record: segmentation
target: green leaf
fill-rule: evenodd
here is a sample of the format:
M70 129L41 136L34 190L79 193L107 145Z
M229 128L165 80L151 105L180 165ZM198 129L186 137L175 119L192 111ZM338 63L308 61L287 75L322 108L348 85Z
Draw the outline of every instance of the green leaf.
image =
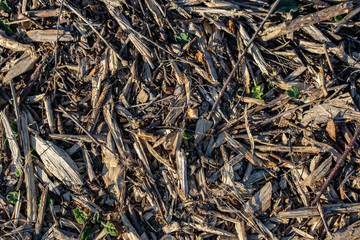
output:
M259 85L257 86L255 86L251 88L251 93L257 93L261 91L261 86Z
M174 39L175 41L183 46L188 43L190 42L188 33L181 33L178 35L174 35Z
M299 96L299 91L297 87L296 86L292 86L289 90L286 90L286 94L290 97L294 99L297 99Z
M94 233L94 229L88 226L86 226L82 234L81 239L82 240L86 240Z
M109 222L107 222L105 226L104 232L111 235L112 236L116 237L118 234L113 224Z
M261 86L259 85L257 86L255 86L251 88L251 93L256 93L255 98L260 100L264 100L261 98L264 93L262 92L261 91Z
M183 138L186 139L191 139L194 135L195 134L191 132L187 132L186 130L184 131L183 132Z
M15 204L16 204L17 201L19 196L19 193L14 191L15 192L9 192L9 193L6 197L6 198L10 203Z
M92 222L99 222L100 215L99 212L96 212L93 217Z
M49 211L50 210L50 206L53 205L54 205L55 201L54 199L50 198L48 198L47 201L46 209L44 210Z
M8 12L12 11L11 7L8 6L10 5L8 5L6 0L0 0L0 9L3 10L4 10Z
M282 13L295 12L301 10L302 10L298 5L296 0L281 0L277 6L274 13ZM272 5L271 6L272 8Z
M341 21L343 18L343 16L341 15L337 15L339 16L334 17L334 21L337 22Z
M271 89L275 87L275 83L273 82L269 82L268 85L268 89Z
M76 221L80 224L84 224L87 219L89 218L89 214L88 216L84 211L82 211L78 208L77 208L73 210L75 217Z
M21 173L20 172L16 167L15 171L15 175L18 179L21 175Z
M262 95L265 93L261 92L258 92L255 96L256 99L263 100L262 97Z
M14 135L16 136L14 137L18 137L17 127L16 124L12 123L10 123L11 127L12 130ZM1 24L1 20L0 22Z

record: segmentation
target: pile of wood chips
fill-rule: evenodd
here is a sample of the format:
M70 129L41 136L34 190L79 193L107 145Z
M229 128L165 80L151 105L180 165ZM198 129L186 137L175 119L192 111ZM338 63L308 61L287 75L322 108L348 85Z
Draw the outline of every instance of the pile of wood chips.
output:
M0 70L0 239L7 239L216 239L355 239L360 236L360 188L358 127L360 102L360 1L313 0L242 1L226 0L48 0L1 0L0 5Z

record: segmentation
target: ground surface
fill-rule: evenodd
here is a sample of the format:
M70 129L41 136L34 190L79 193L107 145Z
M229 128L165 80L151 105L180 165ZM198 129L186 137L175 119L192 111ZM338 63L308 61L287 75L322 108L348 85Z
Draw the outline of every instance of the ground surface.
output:
M359 106L360 5L358 1L269 1L171 0L82 0L71 1L1 0L0 5L1 12L0 55L0 144L0 219L0 237L6 239L285 239L355 239L358 234L360 203L359 146L357 126L360 119Z

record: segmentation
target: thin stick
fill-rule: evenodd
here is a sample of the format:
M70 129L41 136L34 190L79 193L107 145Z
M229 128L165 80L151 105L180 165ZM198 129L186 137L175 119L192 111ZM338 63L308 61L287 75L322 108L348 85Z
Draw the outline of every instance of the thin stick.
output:
M317 206L319 213L324 225L326 231L329 235L330 236L332 235L329 229L327 222L326 222L323 209L320 203L318 203Z
M207 118L208 121L210 119L218 104L220 100L224 93L227 86L230 82L232 78L239 66L242 60L251 46L256 37L260 31L263 27L265 23L268 19L277 6L280 1L281 0L276 0L272 7L264 19L261 24L252 37L237 62L235 66L228 77L219 94Z
M315 205L319 200L324 191L329 184L332 179L337 171L340 167L342 163L346 158L354 144L360 134L360 126L359 126L356 131L349 144L342 155L337 163L331 172L326 181L323 185L320 191L312 203L312 205Z

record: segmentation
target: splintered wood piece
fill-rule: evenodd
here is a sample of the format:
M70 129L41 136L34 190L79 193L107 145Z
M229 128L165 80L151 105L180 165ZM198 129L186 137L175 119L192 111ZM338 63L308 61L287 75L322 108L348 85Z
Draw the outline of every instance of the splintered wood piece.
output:
M246 159L254 165L257 166L263 166L262 160L258 158L255 154L253 156L251 153L247 148L242 145L228 134L228 133L225 132L225 138L231 146L235 148L235 150L242 154Z
M312 207L307 207L279 212L276 216L282 218L307 218L320 217L320 214L316 206ZM360 210L360 204L358 203L349 204L343 203L339 203L341 204L326 204L322 205L323 210L324 214L334 215L335 214L345 214L355 212L359 212Z
M94 105L93 106L93 110L89 118L89 122L87 126L87 130L90 132L94 132L93 131L96 126L98 122L99 114L100 116L102 106L105 102L108 96L111 89L111 85L107 83L105 83L101 94ZM99 85L101 83L100 79L99 81Z
M302 182L302 185L305 186L313 187L316 182L327 175L331 167L333 159L333 156L330 156L318 167Z
M183 149L177 149L176 152L177 167L179 179L180 187L181 191L181 195L179 195L187 199L188 192L187 165L187 160L185 152Z
M141 238L139 234L136 230L132 225L131 223L124 213L121 213L121 219L126 231L128 234L130 238L130 239L135 240L141 240Z
M360 237L360 221L357 221L353 223L352 224L342 228L336 232L331 235L333 236L329 236L325 239L328 240L332 240L355 239L359 239Z
M269 74L266 63L258 47L254 44L253 43L249 49L249 54L252 56L263 74L268 75L270 75ZM243 25L241 24L239 24L239 32L246 46L249 45L250 38Z
M266 41L270 40L279 36L285 35L301 29L301 28L327 20L335 17L339 15L347 13L351 10L353 6L352 2L344 2L346 3L341 3L337 5L329 7L320 11L303 16L300 16L288 23L285 22L279 25L272 27L266 29L261 35L262 39Z
M102 160L105 164L103 166L102 173L102 177L107 188L107 189L115 194L120 203L120 207L122 208L124 203L125 195L126 184L125 180L126 174L125 168L121 166L117 155L115 155L115 144L113 140L110 131L107 139L107 147L102 146L102 156L103 156Z
M30 41L35 42L48 42L65 41L63 42L73 41L74 39L69 31L53 29L47 29L45 30L35 30L27 31L26 33Z
M195 223L188 223L188 225L198 230L199 231L201 231L214 234L219 236L232 237L237 237L236 234L231 233L222 229L216 228L210 226L206 226L201 224Z
M49 97L45 97L44 99L45 111L46 109L47 122L49 126L51 134L52 133L56 132L55 131L54 119L52 110L51 105L50 99Z
M68 141L83 142L90 143L94 142L92 138L87 135L80 135L62 134L49 134L49 137L53 139L60 140ZM102 134L100 135L94 134L93 136L101 143L106 143L106 136Z
M301 125L307 126L311 122L318 124L322 124L326 123L331 119L336 121L347 120L353 120L360 121L360 113L355 110L353 100L349 93L345 93L337 97L316 106L305 112L304 116L301 121Z
M243 220L241 220L236 223L235 222L235 227L238 239L239 240L247 240L247 236L246 231L245 224Z
M4 127L6 136L12 155L11 154L13 162L20 173L21 174L23 170L23 163L21 157L20 149L18 144L16 140L16 138L12 129L6 113L5 112L5 108L4 110L0 112L0 118Z
M327 37L316 27L313 25L309 25L311 26L303 27L304 31L317 41L325 43L331 53L335 54L341 60L348 65L355 68L359 69L360 65L357 60L356 60L345 52L344 47L343 45L337 46ZM319 54L326 54L326 51L323 46L321 49L322 44L310 42L305 42L307 41L302 40L300 44L304 46L305 48L311 52L313 52Z
M269 208L271 204L272 190L272 186L271 182L269 182L263 186L242 208L242 210L250 215L255 215L255 216L259 215L265 211Z
M71 194L71 196L72 200L73 200L79 204L80 204L84 207L88 208L90 210L95 213L97 212L101 212L102 210L99 206L92 201L91 201L89 197L83 195L79 195Z
M164 124L167 125L173 124L177 119L184 111L186 104L186 98L182 95L179 97L179 101L172 107L171 108L166 117L164 120Z
M44 218L46 211L47 197L49 188L50 187L46 186L42 193L40 198L40 202L38 212L36 221L35 226L35 235L39 237L40 232L42 227Z
M77 186L81 186L83 183L81 176L80 176L78 167L68 154L62 149L57 146L53 143L49 141L43 139L39 136L31 136L31 142L32 146L39 155L41 160L44 164L46 169L50 172L65 185L70 187L73 185Z
M150 144L146 142L146 146L151 155L158 161L163 164L166 168L167 170L171 172L177 176L177 172L175 168L173 167L169 161L165 159L160 155L159 154L156 150L152 148Z
M145 153L142 145L140 141L138 141L134 143L134 148L137 154L143 165L144 169L148 172L149 176L153 177L153 175L151 171L150 165Z
M37 178L39 179L41 183L48 187L50 191L58 195L60 195L60 191L56 185L52 182L44 170L43 171L40 167L36 166L35 169Z
M87 172L89 179L91 182L97 179L95 173L93 169L93 166L91 158L89 153L85 146L82 147L84 159Z
M209 121L205 119L201 119L197 121L195 133L194 139L195 138L194 144L196 144L200 143L202 139L206 136L206 134L210 129L212 127L213 123L212 121Z
M111 15L117 22L121 28L128 36L130 40L134 45L135 47L143 57L144 59L149 65L153 70L154 66L151 59L153 56L151 49L143 42L137 31L135 31L131 24L121 12L119 8L117 7L112 6L112 4L107 0L103 0L103 1L108 8Z
M126 163L127 158L130 154L126 151L122 136L119 125L118 124L115 117L113 116L114 110L114 102L111 96L110 98L105 105L103 109L103 113L104 115L105 121L109 128L116 145L116 146L121 158L120 160L122 164Z
M40 18L55 17L59 16L60 12L60 8L55 8L57 9L52 9L36 10L26 11L26 16L22 15L22 14L16 17L18 18L12 19L15 20L15 21L29 19L26 17L30 17L34 19ZM61 11L65 12L64 10Z
M33 223L36 221L37 203L36 184L35 186L34 168L32 158L31 156L30 143L28 128L28 119L26 113L22 111L21 115L21 119L17 119L21 122L20 134L22 142L25 159L25 165L24 169L26 186L27 206L27 217L29 222Z
M163 27L162 21L161 21L166 14L165 15L164 11L159 3L154 0L146 0L145 2L155 19L156 23L161 27Z
M12 79L32 69L37 61L38 59L38 57L33 54L26 52L25 52L15 61L12 67L8 73L7 73L3 79L3 83L7 84L8 83L10 82L10 79Z
M218 75L211 56L207 49L205 34L201 29L200 27L192 23L190 23L189 28L189 30L193 32L198 38L199 44L202 52L204 56L205 61L208 69L210 73L211 81L212 79L211 83L216 84L218 84Z
M24 51L29 53L33 52L33 47L31 46L33 45L25 44L18 42L11 38L6 36L1 33L0 34L0 46L7 48L14 51Z

